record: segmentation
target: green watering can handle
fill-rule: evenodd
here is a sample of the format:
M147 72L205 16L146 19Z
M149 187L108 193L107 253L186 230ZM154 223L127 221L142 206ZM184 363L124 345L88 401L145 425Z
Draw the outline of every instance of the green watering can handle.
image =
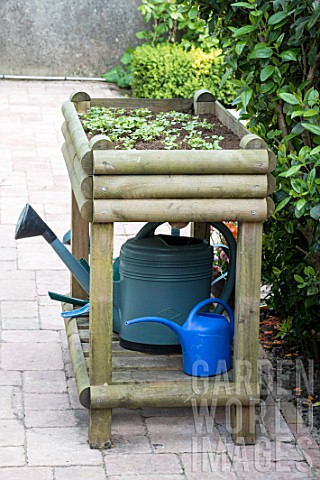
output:
M188 317L191 318L202 308L207 305L213 303L217 303L223 306L226 311L227 311L230 321L231 334L231 338L233 337L234 331L234 316L232 311L228 304L219 298L209 298L198 303L191 311ZM217 315L219 314L214 314Z
M154 233L157 227L161 225L166 222L150 222L145 225L142 228L136 235L135 238L136 239L146 238L154 236Z

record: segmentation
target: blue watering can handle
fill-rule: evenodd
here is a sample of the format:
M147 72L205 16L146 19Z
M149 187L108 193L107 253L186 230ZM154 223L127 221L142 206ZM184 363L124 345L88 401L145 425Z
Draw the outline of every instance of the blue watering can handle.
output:
M231 334L233 338L234 330L234 316L232 311L228 304L221 299L219 298L209 298L198 303L191 311L189 315L192 318L200 309L209 304L213 303L217 303L223 306L227 312L230 320Z

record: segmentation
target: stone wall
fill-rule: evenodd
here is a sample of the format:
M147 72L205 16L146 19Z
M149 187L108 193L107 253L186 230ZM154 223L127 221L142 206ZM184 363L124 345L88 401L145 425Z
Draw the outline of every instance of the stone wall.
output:
M83 76L94 77L100 75L118 63L120 57L128 45L134 46L138 43L135 37L136 32L146 28L141 14L135 10L141 2L137 0L0 0L0 16L1 20L0 37L0 75Z

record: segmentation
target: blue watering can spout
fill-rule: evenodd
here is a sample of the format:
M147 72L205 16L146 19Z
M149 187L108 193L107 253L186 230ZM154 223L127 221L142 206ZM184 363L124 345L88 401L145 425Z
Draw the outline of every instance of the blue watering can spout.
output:
M126 320L126 325L130 325L138 323L147 322L154 322L162 324L167 326L173 330L177 335L179 338L180 342L181 342L183 327L182 327L176 323L162 317L141 317L134 319L127 321Z

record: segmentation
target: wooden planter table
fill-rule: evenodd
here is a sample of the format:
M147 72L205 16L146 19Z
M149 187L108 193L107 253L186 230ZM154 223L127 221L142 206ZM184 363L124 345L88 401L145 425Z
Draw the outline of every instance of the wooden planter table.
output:
M62 129L65 141L62 148L72 188L72 254L88 259L88 240L90 232L90 318L66 319L66 330L80 402L89 410L89 443L92 448L105 448L111 446L111 420L112 408L161 407L182 407L201 404L232 405L233 438L236 442L255 443L255 425L256 407L260 398L258 372L257 368L261 262L262 223L273 211L273 202L268 196L273 190L275 182L270 172L275 168L275 157L259 137L250 133L207 91L201 90L191 99L158 100L123 98L92 98L85 92L76 92L62 107L65 120ZM235 303L235 332L233 350L233 369L229 374L207 379L196 379L183 374L181 355L151 355L122 349L113 337L112 327L113 277L113 223L122 222L193 222L193 235L208 239L208 222L225 221L238 221ZM195 151L128 151L114 150L114 145L106 136L98 135L88 141L76 112L86 111L91 106L134 108L149 108L155 112L173 110L200 113L213 113L241 139L239 150ZM70 292L73 296L85 298L86 294L73 278Z

